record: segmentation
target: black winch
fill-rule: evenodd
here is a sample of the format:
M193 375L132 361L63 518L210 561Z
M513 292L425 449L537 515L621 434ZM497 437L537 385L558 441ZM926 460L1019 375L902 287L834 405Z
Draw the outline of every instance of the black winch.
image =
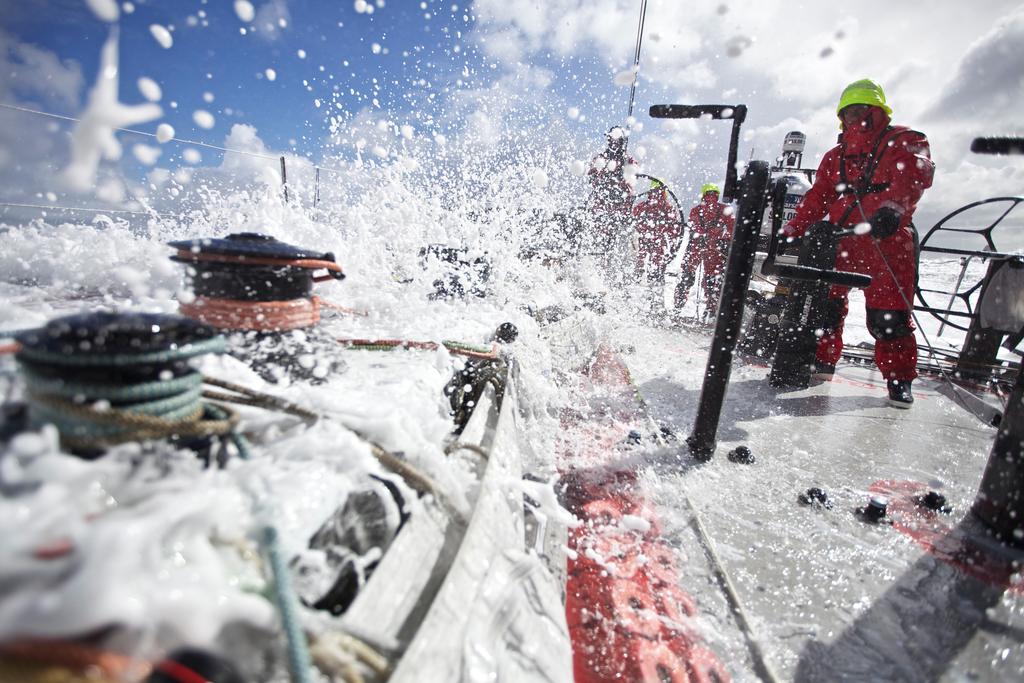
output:
M180 250L171 260L189 265L194 271L190 276L195 295L199 296L250 301L267 301L290 300L310 296L314 282L313 269L299 264L304 261L337 263L332 252L318 252L289 244L268 235L252 232L233 233L223 238L203 238L173 241L167 244ZM346 276L340 270L330 272L330 277L340 280Z
M195 300L181 302L180 309L183 314L227 331L244 332L245 336L231 335L231 353L249 364L265 379L274 382L287 377L319 381L341 366L333 339L317 329L323 302L312 294L313 283L332 279L341 280L344 276L332 253L315 251L286 243L270 236L252 232L241 232L222 238L201 238L169 242L178 250L171 260L188 265L188 278Z
M61 317L38 329L22 332L16 337L21 346L16 355L26 387L28 425L54 424L64 446L80 456L92 457L119 443L167 438L198 452L207 452L213 436L226 436L235 426L225 409L202 403L202 376L194 369L192 361L203 354L223 352L226 343L211 327L184 317L161 314L100 312Z
M213 328L198 321L175 315L140 313L119 313L103 311L66 316L52 320L43 327L22 332L15 337L21 347L16 356L19 363L41 376L56 378L70 382L79 381L113 385L177 376L190 372L188 349L196 344L212 340L217 334Z

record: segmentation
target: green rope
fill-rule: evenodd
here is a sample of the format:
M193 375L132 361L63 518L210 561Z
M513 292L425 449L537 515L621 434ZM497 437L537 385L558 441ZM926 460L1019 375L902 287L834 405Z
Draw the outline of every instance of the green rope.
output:
M142 401L175 395L201 386L204 380L199 373L192 372L167 380L158 380L128 385L102 385L103 397L113 403ZM99 385L65 380L48 376L40 373L31 365L21 364L21 373L27 384L31 385L38 392L72 399L93 395Z
M267 557L273 578L274 599L280 616L287 646L288 664L293 683L312 683L311 672L312 665L306 637L300 621L300 608L293 584L290 570L280 547L278 528L269 521L261 527L259 542ZM232 433L231 438L243 460L250 460L252 454L247 440L242 434ZM274 517L272 505L256 500L258 514L269 519ZM217 410L227 411L222 406L212 406Z
M494 351L493 347L476 345L456 341L444 340L440 344L450 351L461 352L470 352L485 355L491 355ZM401 343L391 344L365 344L349 343L345 345L350 349L373 351L416 350L421 350L420 347L416 347Z
M447 349L457 351L468 351L483 354L489 354L493 352L493 348L476 345L467 344L462 342L445 340L441 342Z
M169 381L169 387L159 387L160 382L148 382L132 385L119 385L78 382L68 382L42 377L23 365L26 394L33 424L54 423L66 444L72 442L83 448L100 448L118 443L181 436L195 437L208 436L224 436L234 429L237 420L204 420L205 407L202 402L201 376L197 371Z
M396 345L350 345L348 347L356 350L377 351L393 351L398 349L406 348Z
M286 639L288 661L292 679L296 683L312 683L311 670L312 666L306 638L299 617L300 608L291 579L290 571L279 544L279 532L273 524L269 523L262 530L261 543L267 556L274 579L274 588L275 598Z
M61 353L29 347L21 348L16 355L26 386L26 392L32 421L37 424L51 423L56 426L65 446L84 449L99 449L125 442L180 437L226 436L235 430L238 420L234 413L212 412L202 402L202 376L195 370L164 380L151 380L132 383L68 380L45 373L41 367L73 368L121 370L182 361L211 352L224 352L227 340L219 336L158 351L132 353Z

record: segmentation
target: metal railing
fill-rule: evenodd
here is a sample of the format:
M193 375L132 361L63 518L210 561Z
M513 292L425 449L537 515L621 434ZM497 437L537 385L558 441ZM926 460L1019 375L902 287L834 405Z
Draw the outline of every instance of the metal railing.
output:
M988 262L994 259L1006 259L1013 255L999 250L993 236L995 229L1024 201L1024 197L996 197L970 203L952 212L938 221L921 239L919 248L921 253L955 255L961 257L961 268L953 291L917 287L915 310L928 313L940 321L940 334L947 326L964 332L968 331L970 322L977 317L977 308L985 281L984 277L969 283L966 289L962 289L968 266L976 260ZM952 219L978 207L1006 203L1010 204L996 219L986 226L975 228L946 226ZM929 243L949 233L979 236L985 243L985 248L977 250L937 246ZM934 305L928 295L937 295L948 298L945 305ZM968 326L960 324L952 319L966 319ZM955 308L957 301L962 302L962 311Z

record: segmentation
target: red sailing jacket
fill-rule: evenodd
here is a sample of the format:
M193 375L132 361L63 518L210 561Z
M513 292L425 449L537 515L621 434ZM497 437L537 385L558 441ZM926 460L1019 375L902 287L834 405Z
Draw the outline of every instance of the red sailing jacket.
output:
M606 152L594 157L588 173L591 189L592 210L603 212L618 212L630 215L633 199L633 193L624 176L624 166L629 165L635 165L634 159L630 157L609 158Z
M675 206L670 200L666 191L662 190L650 191L633 209L641 254L648 257L657 265L663 265L680 235L679 215Z
M783 230L783 235L801 236L809 226L827 216L832 223L845 226L865 222L880 208L891 208L901 216L900 228L907 226L925 189L931 186L934 172L928 141L924 134L901 126L891 126L889 118L881 108L871 107L873 126L843 132L839 139L839 144L826 153L821 162L812 188L807 192L796 210L796 214ZM855 206L859 195L860 207Z
M704 249L709 247L718 248L720 243L730 241L735 221L733 216L726 212L727 205L711 200L707 194L701 198L701 202L692 208L689 215L692 228L692 243L699 248Z

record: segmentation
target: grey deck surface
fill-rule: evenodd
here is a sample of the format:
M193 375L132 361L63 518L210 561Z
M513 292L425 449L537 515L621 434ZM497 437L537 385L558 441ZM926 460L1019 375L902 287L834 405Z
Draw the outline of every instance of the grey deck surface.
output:
M720 424L718 449L712 462L700 466L685 458L673 467L662 457L641 478L680 550L684 589L694 594L703 611L719 615L711 629L712 646L731 667L736 680L757 680L743 635L712 576L711 564L696 541L685 491L702 520L753 627L753 635L779 679L809 681L1015 681L1024 680L1024 599L1016 586L980 580L962 570L962 563L977 560L963 556L959 565L936 558L893 525L868 525L853 513L883 481L916 493L934 489L944 494L953 508L951 515L919 514L908 493L895 495L894 518L905 527L927 526L955 549L965 531L977 532L968 515L996 431L947 396L951 390L939 379L919 378L914 386L917 402L910 411L887 406L884 382L874 367L841 364L834 379L797 391L779 391L766 384L767 368L736 360ZM707 336L634 327L615 334L639 389L657 423L672 425L682 438L691 431L704 367ZM811 486L827 490L833 509L806 507L797 503L797 496ZM725 455L737 445L747 445L758 460L753 466L730 463ZM996 564L1006 567L1018 554L1002 552Z

